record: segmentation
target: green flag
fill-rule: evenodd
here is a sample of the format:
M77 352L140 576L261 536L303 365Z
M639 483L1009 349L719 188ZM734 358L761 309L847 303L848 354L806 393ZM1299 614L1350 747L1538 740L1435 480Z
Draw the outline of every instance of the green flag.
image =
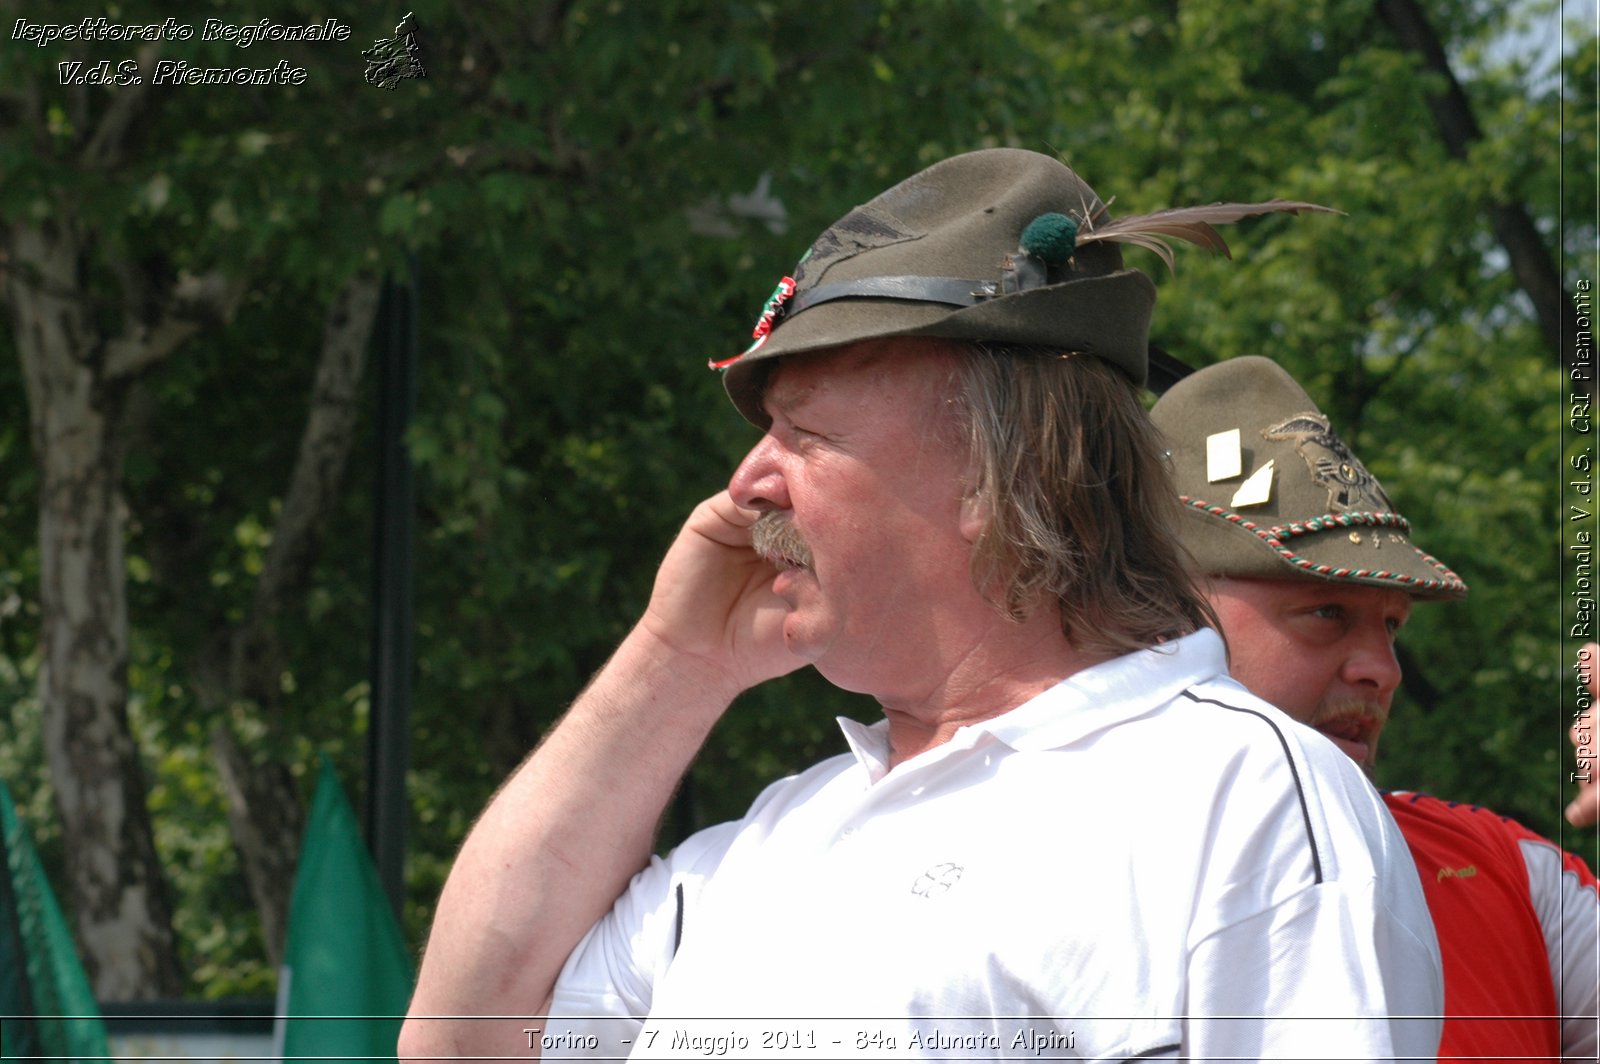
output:
M30 1055L69 1061L110 1057L103 1021L67 926L35 850L18 817L8 788L0 781L0 849L4 858L0 890L0 1036L5 1060Z
M398 1033L412 987L411 963L398 922L383 891L356 820L331 764L324 759L302 846L291 898L284 963L279 990L279 1023L283 1058L339 1059L360 1058L395 1059Z

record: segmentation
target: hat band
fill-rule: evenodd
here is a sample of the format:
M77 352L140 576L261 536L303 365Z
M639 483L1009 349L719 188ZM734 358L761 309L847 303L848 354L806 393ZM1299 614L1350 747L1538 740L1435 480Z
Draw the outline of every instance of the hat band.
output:
M999 294L998 283L957 278L902 275L873 277L820 285L796 296L784 307L782 317L792 316L812 306L841 298L875 298L934 303L958 306L974 306Z
M1319 563L1295 553L1283 540L1337 528L1357 526L1394 528L1404 533L1409 533L1409 523L1402 516L1392 513L1355 512L1340 514L1328 514L1306 521L1276 526L1264 527L1229 509L1188 495L1180 495L1180 502L1212 516L1218 517L1251 533L1296 568L1328 578L1390 581L1423 591L1443 590L1464 591L1467 587L1460 578L1436 559L1411 545L1423 560L1442 574L1443 579L1427 579L1389 570L1348 568Z

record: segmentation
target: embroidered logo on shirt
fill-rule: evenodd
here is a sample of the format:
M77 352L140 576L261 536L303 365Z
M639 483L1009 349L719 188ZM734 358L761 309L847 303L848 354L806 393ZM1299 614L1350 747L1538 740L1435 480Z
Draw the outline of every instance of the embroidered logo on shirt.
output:
M1478 874L1475 866L1470 865L1458 869L1442 867L1437 871L1436 882L1442 881L1447 878L1470 878Z
M932 867L920 875L911 885L911 892L919 897L931 898L939 896L949 891L961 878L964 871L963 867L951 862L945 862Z

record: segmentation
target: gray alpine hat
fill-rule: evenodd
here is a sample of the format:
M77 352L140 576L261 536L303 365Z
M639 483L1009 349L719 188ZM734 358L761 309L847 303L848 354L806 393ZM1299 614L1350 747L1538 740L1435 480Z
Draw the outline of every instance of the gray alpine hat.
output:
M1105 359L1142 387L1147 378L1149 330L1156 288L1142 272L1124 268L1118 242L1137 244L1173 263L1169 239L1184 240L1226 255L1228 247L1212 225L1270 212L1329 211L1315 204L1280 200L1177 208L1110 220L1106 205L1076 173L1050 155L1005 148L971 152L936 163L845 215L816 240L791 276L783 278L767 302L745 352L710 365L725 370L725 387L740 413L761 428L769 423L759 401L773 359L889 336L933 337L1039 347Z
M1106 206L1086 183L1057 159L1034 152L1003 147L948 158L905 180L839 219L814 242L791 276L781 280L754 330L754 342L738 356L711 364L725 370L725 387L740 413L761 428L769 423L760 402L764 379L775 358L892 336L922 336L1052 347L1105 358L1142 386L1146 378L1148 334L1156 288L1142 272L1125 268L1115 243L1074 241L1079 228L1102 221Z
M1246 355L1195 372L1172 386L1154 406L1151 416L1171 447L1174 483L1183 504L1178 535L1205 575L1252 578L1323 580L1401 589L1421 598L1463 598L1468 586L1448 567L1413 544L1409 522L1396 512L1381 484L1359 461L1293 377L1271 359Z

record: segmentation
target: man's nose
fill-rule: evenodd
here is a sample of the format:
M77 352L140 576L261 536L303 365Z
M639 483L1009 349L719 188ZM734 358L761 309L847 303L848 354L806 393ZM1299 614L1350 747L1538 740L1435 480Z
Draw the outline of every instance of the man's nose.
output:
M732 474L729 484L729 493L734 502L747 509L764 511L788 509L790 504L787 488L778 459L778 445L769 433L751 449Z
M1345 662L1342 672L1345 682L1371 691L1383 705L1387 706L1403 675L1395 653L1393 637L1387 624L1368 626L1357 635L1357 640Z

